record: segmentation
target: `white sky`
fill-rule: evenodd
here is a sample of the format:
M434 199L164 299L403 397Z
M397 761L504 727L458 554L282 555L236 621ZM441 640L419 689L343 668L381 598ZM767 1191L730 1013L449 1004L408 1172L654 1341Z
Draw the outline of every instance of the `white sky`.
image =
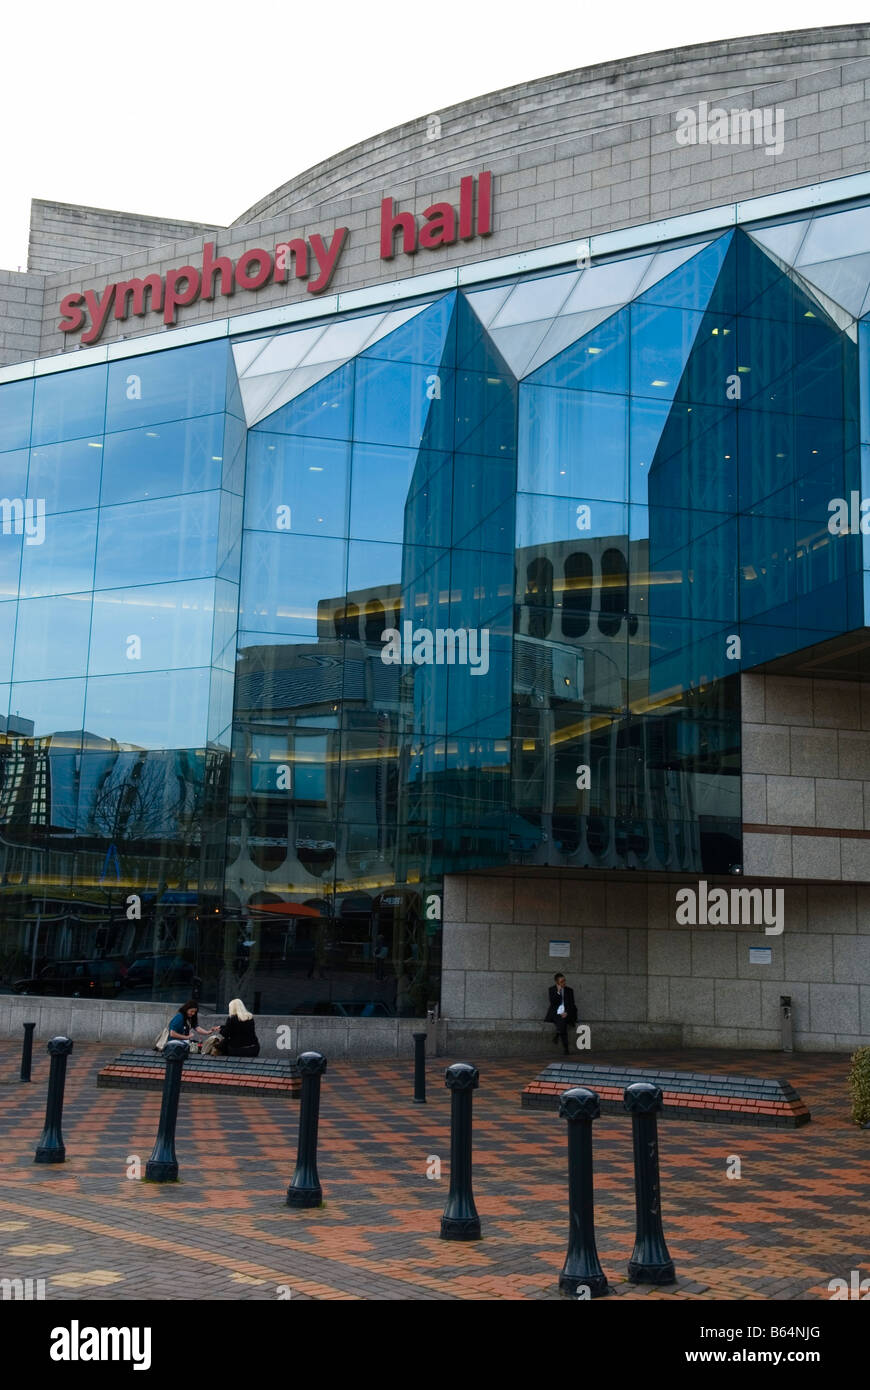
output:
M30 197L225 225L268 192L307 168L370 135L510 84L633 54L750 34L865 21L859 0L740 0L715 5L694 0L540 0L398 0L247 0L243 5L207 0L43 0L4 7L0 91L0 267L25 268Z

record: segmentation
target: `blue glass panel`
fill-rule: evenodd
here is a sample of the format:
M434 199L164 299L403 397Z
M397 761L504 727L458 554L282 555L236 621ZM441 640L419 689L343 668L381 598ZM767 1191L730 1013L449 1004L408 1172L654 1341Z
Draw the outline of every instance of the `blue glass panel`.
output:
M796 413L814 417L829 417L841 422L844 414L844 395L842 390L832 390L833 383L844 378L844 366L852 345L838 333L834 333L827 324L820 325L825 333L819 332L819 320L815 319L815 327L811 334L800 329L807 321L799 315L795 335L794 409Z
M634 395L672 399L677 391L686 361L696 339L704 316L699 312L639 303L632 304L630 311L631 329L631 390Z
M228 415L225 418L221 485L224 489L240 495L244 494L245 484L245 460L247 433L243 422Z
M541 385L579 388L590 391L625 392L628 388L628 336L629 318L628 309L616 313L585 335L574 345L564 350L529 376L526 380ZM542 343L542 350L546 350L547 340Z
M427 574L440 555L438 551L428 547L357 541L352 541L348 549L347 593L351 595L376 587L381 589L385 586L397 589L396 598L401 587L414 582L418 577Z
M791 282L772 258L745 234L737 233L733 242L734 270L734 309L742 315L763 316L773 320L789 321L791 306Z
M726 511L737 506L737 412L732 409L674 403L662 428L662 408L660 403L642 400L632 403L632 499L640 501L647 497L651 505L663 507L688 506L707 511ZM696 466L699 458L704 459L704 467Z
M600 539L627 535L627 508L620 503L608 503L580 497L568 498L522 493L517 495L516 523L518 552L524 552L527 548L552 546L559 544L600 546Z
M860 438L862 442L870 442L870 371L867 366L870 361L870 321L863 321L858 326L858 343L860 352L861 368L859 375L860 401Z
M656 512L651 519L650 555L650 584L656 587L655 610L657 615L737 622L738 536L736 519L723 520L718 514L682 513L686 523L691 529L691 539L676 549L673 544L679 532L680 512Z
M427 365L434 369L440 362L447 343L454 311L456 295L452 293L423 310L407 323L387 335L359 356L363 357Z
M211 671L207 733L209 745L213 748L218 746L229 750L232 740L232 727L234 682L232 670L215 670Z
M465 733L483 738L508 737L510 732L510 676L512 660L512 638L493 635L486 626L459 629L448 648L453 650L457 659L452 667L430 668L436 677L446 671L449 678L448 702L451 736Z
M505 558L513 551L515 524L515 497L512 490L505 500L497 505L480 521L475 524L469 531L465 531L460 514L454 516L454 544L457 550L478 549L501 553L500 565L504 566ZM454 512L458 513L457 502L457 490L454 488ZM477 496L473 490L472 496Z
M793 475L795 467L795 423L793 415L771 410L741 409L738 413L739 473L740 506L745 509L769 495L779 491L785 481Z
M43 595L81 592L92 588L97 527L97 511L91 510L45 518L45 533L43 544L24 545L21 569L21 597L38 597Z
M422 451L417 456L417 461L404 506L404 537L410 544L415 541L439 548L449 546L452 532L452 503L455 456ZM513 543L508 536L508 545Z
M353 404L354 363L350 362L333 372L267 417L254 428L275 433L295 434L340 439L350 439Z
M99 498L101 462L103 454L102 438L98 440L82 439L31 449L27 491L30 497L44 499L47 514L97 506Z
M786 605L794 599L794 522L790 518L752 515L740 517L741 613L746 620Z
M225 410L244 424L245 420L245 414L233 352L229 351L227 355L227 375L225 393Z
M340 537L347 532L347 501L350 447L343 441L268 434L252 431L249 436L245 504L245 526L266 531L286 528L287 512L279 509L289 508L290 528L293 532Z
M499 459L513 459L517 446L516 403L516 385L513 377L507 374L483 373L466 370L456 375L455 390L455 415L454 446L467 454ZM440 443L435 444L430 431L428 438L432 441L432 447L442 447Z
M494 344L463 294L457 296L455 319L455 359L457 366L470 367L487 375L509 378L511 374L504 358Z
M157 422L179 420L222 411L225 405L229 347L225 340L179 348L115 362L109 368L106 426L107 431L126 431Z
M523 491L616 500L625 497L627 457L627 405L624 398L613 395L534 386L523 383L520 389L518 487Z
M733 238L733 232L728 232L688 260L685 264L662 279L639 297L638 303L698 310L705 307L715 287L720 288L718 280Z
M820 587L807 594L798 594L793 604L783 611L781 620L783 624L789 623L791 627L791 642L784 650L794 650L797 645L809 645L827 640L839 634L846 625L847 605L844 601L844 584L839 581L826 587ZM763 614L763 621L775 621L776 611Z
M170 583L162 585L99 591L94 598L93 624L88 671L91 676L205 666L211 659L214 612L214 582L207 579L184 584Z
M11 499L16 498L24 499L25 496L29 457L28 451L25 449L6 453L0 453L0 496Z
M87 667L91 604L90 593L64 597L57 596L22 601L19 605L13 677L18 682L85 675Z
M498 555L477 547L465 550L457 548L452 552L449 587L439 595L438 613L441 625L452 624L479 626L485 624L493 626L510 601L513 587L513 563L505 564L505 555ZM449 592L452 599L447 610L444 599Z
M748 385L743 375L750 370L738 356L737 319L708 310L703 319L674 397L675 401L697 404L701 403L721 407L732 401L742 399L744 386Z
M99 544L97 549L96 588L118 588L140 583L154 583L207 576L215 573L220 493L213 492L103 508L100 514Z
M470 536L476 536L478 543L491 549L504 548L494 535L485 537L480 530L481 523L499 509L506 510L507 527L512 531L512 515L516 472L513 457L489 458L457 452L454 456L452 511L452 528L454 544L462 544L465 549L471 544Z
M240 575L243 508L243 500L241 496L224 491L219 494L220 501L219 506L218 540L216 554L218 575L229 582L238 583Z
M27 448L30 443L34 385L32 379L19 382L5 383L0 388L0 453Z
M31 442L34 446L87 436L102 435L105 420L107 368L101 365L63 372L35 379L35 387L32 436Z
M406 509L409 491L419 495L427 491L427 480L444 468L450 456L424 451L358 444L353 448L350 534L354 537L400 541L406 536L409 541L419 541L427 538L409 531Z
M225 416L209 415L194 419L159 423L147 428L108 434L105 440L101 498L103 506L143 499L172 496L192 492L204 492L221 486L223 466Z
M14 599L18 596L23 542L23 536L14 532L14 514L10 513L10 526L7 534L0 528L0 601Z
M4 686L11 680L13 648L16 618L16 602L0 602L0 681ZM0 714L6 713L0 708Z
M10 715L27 722L33 727L28 731L38 738L52 735L54 741L65 746L80 744L83 721L85 686L84 679L58 680L12 684L10 700Z
M240 625L265 632L319 635L320 627L330 628L335 611L344 606L346 553L346 542L326 538L252 532L245 535L240 601Z
M450 447L451 441L452 374L442 368L437 375L439 379L437 388L430 379L432 373L424 366L361 357L357 361L353 429L355 441L414 447L420 447L425 429L427 447L438 450ZM432 393L440 389L440 397Z
M208 734L209 669L175 671L88 678L87 686L86 727L90 734L140 748L203 748Z

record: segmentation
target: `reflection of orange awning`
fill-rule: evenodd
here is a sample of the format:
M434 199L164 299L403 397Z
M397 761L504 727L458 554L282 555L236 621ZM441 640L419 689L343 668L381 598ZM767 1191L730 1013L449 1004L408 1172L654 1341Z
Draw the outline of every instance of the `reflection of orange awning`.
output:
M275 903L271 904L261 904L249 905L248 910L249 915L262 913L293 916L321 918L322 914L315 908L303 904L289 903Z

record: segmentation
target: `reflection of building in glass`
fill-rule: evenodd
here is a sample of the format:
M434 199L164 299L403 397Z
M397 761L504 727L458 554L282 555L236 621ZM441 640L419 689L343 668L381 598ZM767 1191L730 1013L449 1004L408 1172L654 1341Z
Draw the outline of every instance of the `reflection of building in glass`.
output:
M45 976L67 993L95 962L119 962L100 982L124 998L174 999L188 990L217 1005L237 993L276 1013L419 1017L443 989L454 1018L531 1027L541 1012L531 997L555 928L645 933L653 917L622 919L607 895L624 881L653 892L667 877L754 871L803 888L803 872L863 884L864 803L827 825L825 806L843 804L847 758L789 799L789 782L809 760L790 729L830 727L815 681L854 682L868 671L863 540L828 529L830 499L863 495L869 415L860 390L870 305L870 185L776 190L777 204L694 205L703 218L608 229L581 259L557 210L538 237L498 219L501 174L493 177L489 257L471 235L415 259L370 257L360 234L327 298L313 298L292 279L223 293L226 270L215 261L215 297L190 303L159 341L115 340L115 318L93 351L0 367L0 499L44 499L44 534L35 546L9 526L0 538L0 988ZM604 1022L613 1021L631 961L654 959L655 941L602 946L588 942ZM804 681L779 735L776 771L763 764L768 710L746 674ZM670 1024L683 999L649 967L631 1023ZM279 189L257 224L282 241L297 205ZM860 702L839 690L833 706L860 710L841 747L864 735ZM580 921L571 904L587 887L604 920ZM718 977L692 1015L722 1012ZM398 634L398 658L384 661L388 633ZM834 1037L859 1036L851 1012ZM542 137L553 163L564 135ZM49 320L39 341L62 346Z

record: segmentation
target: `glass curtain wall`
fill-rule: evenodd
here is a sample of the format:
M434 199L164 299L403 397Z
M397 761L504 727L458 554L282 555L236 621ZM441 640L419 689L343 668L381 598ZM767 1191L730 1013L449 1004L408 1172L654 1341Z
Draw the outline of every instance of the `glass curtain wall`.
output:
M861 250L870 209L857 208L771 224L306 325L66 370L0 385L0 989L174 1000L188 990L219 1006L239 992L258 1011L418 1017L438 998L443 874L513 865L722 873L740 861L738 672L865 627L864 534L830 526L833 500L859 498L869 433L862 315L870 309L870 269Z

